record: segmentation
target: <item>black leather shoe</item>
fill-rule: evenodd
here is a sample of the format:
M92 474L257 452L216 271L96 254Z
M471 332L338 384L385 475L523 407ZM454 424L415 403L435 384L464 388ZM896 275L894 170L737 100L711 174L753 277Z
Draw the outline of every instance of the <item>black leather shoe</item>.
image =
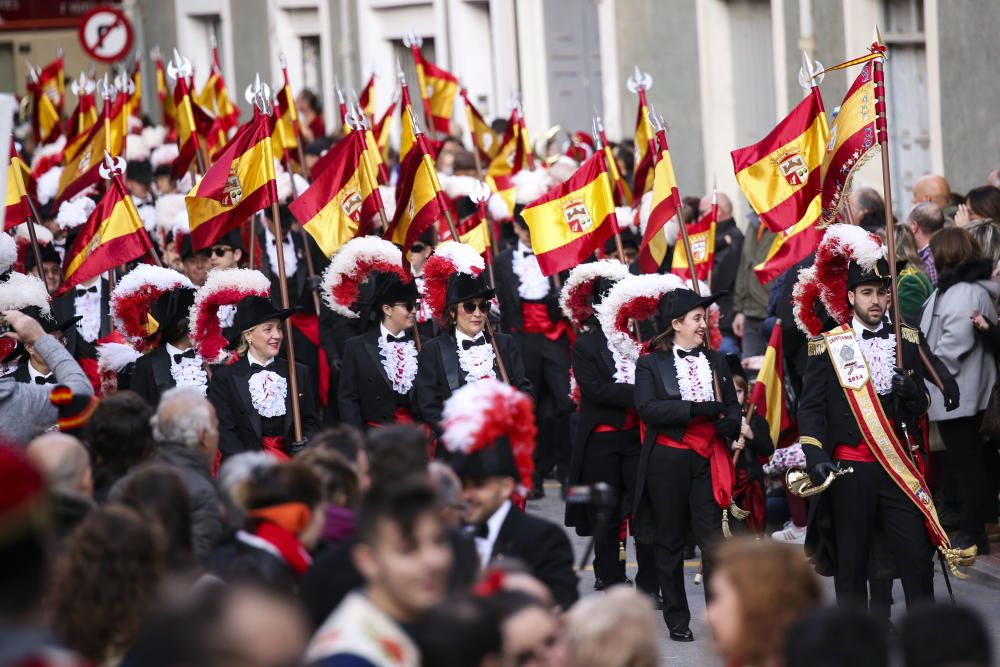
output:
M687 626L679 626L676 628L670 629L669 636L671 640L679 642L693 642L694 638L693 634Z

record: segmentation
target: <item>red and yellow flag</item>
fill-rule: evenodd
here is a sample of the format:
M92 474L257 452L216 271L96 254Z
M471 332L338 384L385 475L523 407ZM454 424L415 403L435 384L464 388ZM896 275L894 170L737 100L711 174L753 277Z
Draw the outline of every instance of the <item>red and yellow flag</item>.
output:
M455 98L460 88L457 78L449 72L424 59L417 45L412 45L411 49L415 63L420 91L426 113L434 130L445 134L449 134Z
M714 264L716 221L710 210L696 222L687 226L687 232L696 273L698 280L707 281L711 273ZM690 278L686 252L680 239L674 248L670 272L684 279Z
M224 132L239 125L239 108L233 104L230 98L226 84L220 72L213 68L209 78L196 98L196 102L202 107L215 115L219 129Z
M533 167L533 155L518 108L515 106L511 113L503 139L489 164L487 171L488 177L512 176L523 169L529 169Z
M54 102L43 90L40 84L31 81L28 87L32 96L33 106L31 121L35 139L38 144L44 144L56 140L62 133L62 123L59 112Z
M65 150L70 153L76 150L97 121L100 115L96 105L93 90L88 91L84 89L80 91L77 105L72 112L69 120L66 133L67 141Z
M395 99L386 110L379 121L373 125L372 132L379 150L383 163L388 161L389 138L392 125L392 120L397 104Z
M640 246L640 267L644 273L656 273L665 260L668 247L663 228L670 219L677 215L682 208L679 192L666 138L665 131L661 130L656 133L654 140L658 145L658 154L653 172L652 185L653 193L650 205L650 212Z
M416 134L414 126L414 119L411 101L409 93L408 86L405 81L401 83L401 105L400 109L401 123L400 148L400 164L405 160L415 143L415 138Z
M358 103L367 119L370 126L374 124L375 118L376 103L375 92L375 73L373 72L362 90L358 99Z
M355 131L336 144L322 157L323 167L317 171L312 184L289 205L292 214L312 237L326 256L332 256L345 242L368 232L367 224L382 206L376 175L363 134Z
M275 114L273 121L272 144L272 152L279 160L283 160L286 155L290 160L296 157L296 150L298 146L298 141L295 127L298 120L297 109L290 85L286 80L285 85L276 93L274 102Z
M240 225L249 217L277 200L277 192L268 116L257 114L251 121L240 127L213 164L185 198L188 213L193 249L198 250L210 246L232 229Z
M639 87L638 92L639 105L637 111L636 126L634 136L634 163L632 188L633 198L632 206L638 206L642 197L652 186L651 174L654 163L655 150L653 145L655 140L654 131L649 116L649 109L644 88Z
M478 153L483 164L489 165L499 149L501 144L499 136L484 119L468 97L466 88L462 88L461 95L465 104L468 128L474 146Z
M129 115L139 118L142 116L141 101L142 86L141 63L137 57L134 66L132 76L132 81L134 89L129 98L128 105L128 111Z
M547 276L573 267L584 261L617 230L613 195L602 152L597 152L585 161L567 181L552 188L546 194L525 206L520 213L530 230L532 246L543 274Z
M750 397L750 405L754 412L764 418L767 422L772 443L777 446L780 436L791 424L787 409L783 384L783 368L782 331L779 320L773 328L760 370L757 375Z
M176 125L176 108L174 102L173 95L167 82L163 61L161 56L157 55L155 62L157 96L160 102L163 125L169 129L174 129Z
M24 222L32 214L28 200L31 182L30 169L17 152L11 139L10 156L7 178L6 209L3 230L8 230Z
M119 177L114 177L109 182L107 192L82 227L71 248L66 252L63 270L65 278L56 295L64 293L76 285L87 281L112 268L140 258L153 249L153 244L141 220L130 195Z
M508 215L512 216L516 205L516 188L512 176L508 175L487 175L484 180L493 192L500 196L503 201L507 205Z
M412 148L400 165L399 180L396 190L396 209L394 218L382 237L404 248L409 248L417 239L423 233L445 214L446 207L437 176L435 164L423 134L417 134Z
M106 151L112 155L122 155L127 131L127 115L125 111L125 97L120 95L113 105L106 104L99 120L72 152L68 148L64 154L63 171L60 177L55 203L60 204L100 181L99 169Z
M824 225L834 222L849 191L852 178L857 169L878 152L879 148L876 132L876 100L874 66L870 59L864 65L859 75L847 92L832 127L831 135L822 164L822 216Z
M816 86L761 142L731 152L737 181L752 207L769 230L776 232L789 228L805 219L817 220L820 205L821 171L829 131L819 90Z
M193 99L186 78L180 75L176 82L173 96L176 113L176 124L179 153L172 166L172 171L175 178L180 178L195 158L202 143L212 130L215 120L204 108Z

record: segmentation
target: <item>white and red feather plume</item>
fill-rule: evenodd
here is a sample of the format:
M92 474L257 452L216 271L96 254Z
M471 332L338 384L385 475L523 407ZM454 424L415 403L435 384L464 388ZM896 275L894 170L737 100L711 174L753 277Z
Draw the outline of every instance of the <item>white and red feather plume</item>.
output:
M163 294L181 287L193 288L191 281L184 275L172 269L146 264L139 264L118 282L111 294L110 301L110 311L115 327L129 342L132 346L141 351L147 346L150 333L148 329L148 317L152 304Z
M16 241L12 236L6 233L0 233L0 274L6 273L18 260L18 250Z
M38 307L43 315L50 315L50 297L45 284L42 280L34 275L15 272L11 272L6 279L0 282L0 310L18 310L32 306Z
M614 259L606 259L598 261L582 264L575 267L571 270L560 293L559 305L564 315L575 327L580 328L584 322L593 314L593 292L598 280L602 278L616 282L630 275L627 266Z
M106 396L117 391L119 375L130 363L134 363L141 355L130 345L121 343L109 342L97 346L98 375L100 380L100 396Z
M472 246L451 240L438 245L434 253L424 265L423 282L421 297L435 319L444 321L447 287L450 276L455 273L462 273L477 278L485 268L485 260Z
M227 359L228 355L225 350L228 342L222 332L218 314L221 305L235 305L244 298L251 296L269 297L271 285L268 277L258 270L244 269L211 270L204 285L198 288L190 312L189 319L190 337L199 354L210 363L221 363Z
M333 311L345 317L354 319L360 316L350 308L358 299L360 286L372 272L395 273L403 282L408 282L408 277L403 267L402 254L399 248L390 242L375 236L366 236L353 239L344 244L333 257L331 262L323 274L322 291L324 300Z
M829 315L839 324L847 324L853 318L853 312L846 299L848 267L852 262L869 271L878 260L886 257L886 249L879 238L860 227L842 223L827 226L824 236L817 249L815 262L811 268L800 271L797 282L793 290L793 311L797 326L808 335L816 336L822 333L823 324L815 314L814 305L818 298Z
M520 479L522 494L531 489L534 467L533 454L537 434L533 402L528 395L502 382L492 379L486 379L460 387L445 401L442 413L442 441L449 451L466 455L492 445L499 438L506 437L510 444Z

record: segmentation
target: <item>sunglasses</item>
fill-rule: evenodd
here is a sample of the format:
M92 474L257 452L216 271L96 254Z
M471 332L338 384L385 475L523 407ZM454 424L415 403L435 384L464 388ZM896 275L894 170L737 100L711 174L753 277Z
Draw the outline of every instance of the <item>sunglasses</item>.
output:
M425 250L427 246L424 243L418 242L413 244L412 244L410 248L410 252L415 253L419 253Z
M391 304L394 306L399 306L405 308L409 312L414 311L416 307L416 303L412 301L406 302L398 302Z
M474 313L478 310L484 314L488 314L490 306L488 302L484 300L476 302L472 301L466 301L461 304L465 313L470 315Z
M233 251L233 248L227 247L213 247L210 252L215 256L220 258L225 256L228 253Z

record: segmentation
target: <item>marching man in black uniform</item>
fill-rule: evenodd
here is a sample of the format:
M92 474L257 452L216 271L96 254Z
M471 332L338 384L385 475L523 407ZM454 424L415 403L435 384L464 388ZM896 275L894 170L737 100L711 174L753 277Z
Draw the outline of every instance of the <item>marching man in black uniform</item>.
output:
M494 291L488 284L482 257L470 246L455 242L441 243L425 265L423 298L443 328L441 334L423 345L418 358L417 397L421 418L435 428L440 421L444 402L460 386L486 379L502 379L501 362L511 385L529 394L532 386L526 377L519 351L510 336L498 333L492 341L485 331ZM499 360L493 346L494 341L501 355Z
M731 450L728 444L739 435L741 410L724 354L707 348L709 337L708 309L718 296L699 296L673 275L641 276L636 279L653 285L653 289L638 290L636 296L660 296L658 308L663 328L649 343L651 353L639 358L635 370L635 405L644 430L633 518L636 523L636 540L653 544L663 603L663 615L672 641L693 641L683 571L683 554L687 535L691 530L701 551L705 579L711 578L715 547L727 530L734 474Z
M323 292L329 306L337 313L347 316L359 317L351 308L358 301L358 290L353 286L366 279L374 284L374 297L360 308L362 324L368 331L348 340L345 346L337 393L340 419L360 429L390 424L413 422L413 389L418 367L418 351L413 333L416 317L417 288L414 282L406 278L400 250L390 242L374 237L361 237L348 242L338 252L324 274Z
M916 422L929 405L920 358L918 330L900 324L901 340L897 340L887 314L891 299L890 269L880 239L858 227L838 223L827 230L813 267L800 272L795 292L795 314L798 326L810 336L809 357L798 412L799 429L809 472L814 485L830 479L829 491L819 496L811 509L806 544L815 559L819 573L834 576L838 602L867 603L873 534L883 532L904 591L907 606L933 597L932 545L938 547L950 565L967 564L974 554L951 550L920 469L919 456L910 442L920 436L915 430ZM817 298L837 326L825 328L815 312ZM902 346L902 369L896 366L896 345ZM850 467L854 473L830 477Z

